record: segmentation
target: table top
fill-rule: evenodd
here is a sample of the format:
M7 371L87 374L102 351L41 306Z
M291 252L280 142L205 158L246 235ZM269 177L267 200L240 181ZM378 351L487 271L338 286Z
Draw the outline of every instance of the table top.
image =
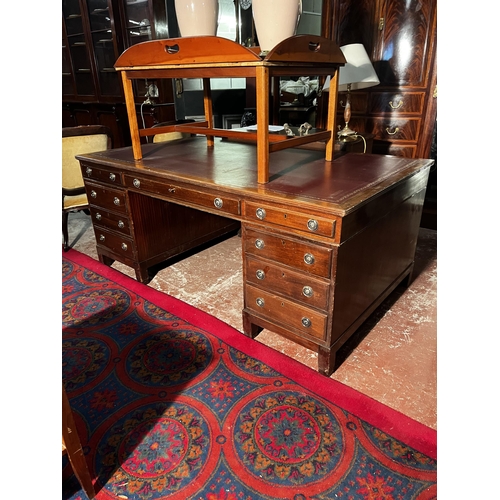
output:
M350 153L330 161L325 161L324 152L299 148L290 148L270 154L269 183L261 184L257 183L256 144L224 140L216 141L214 147L208 149L206 137L198 136L183 140L143 145L143 159L134 161L132 148L128 147L76 156L81 160L98 165L108 166L119 171L153 178L157 180L184 182L202 188L216 189L241 196L262 198L291 206L311 205L333 214L344 215L373 197L379 195L391 186L431 166L435 161L426 159L411 159L381 155Z

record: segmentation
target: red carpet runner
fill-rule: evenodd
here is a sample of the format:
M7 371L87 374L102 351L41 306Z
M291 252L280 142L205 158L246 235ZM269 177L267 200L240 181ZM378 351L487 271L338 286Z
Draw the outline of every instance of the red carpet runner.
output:
M96 479L97 499L157 500L344 499L377 500L436 499L436 432L336 381L323 376L297 362L245 336L223 322L176 299L141 284L73 250L63 254L63 379L74 413L92 476ZM73 476L63 482L63 499L86 499ZM68 476L69 466L63 462L63 477Z

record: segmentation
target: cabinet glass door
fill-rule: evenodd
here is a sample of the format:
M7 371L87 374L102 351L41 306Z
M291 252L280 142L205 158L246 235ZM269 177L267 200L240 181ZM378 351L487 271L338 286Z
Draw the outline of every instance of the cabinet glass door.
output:
M95 95L95 90L89 54L89 49L84 32L83 18L78 0L63 0L62 9L66 35L63 39L63 93L73 93L73 77L77 94L81 96L91 96ZM69 54L73 64L72 68L69 60Z
M87 5L91 36L95 57L100 96L119 96L121 87L117 73L114 68L114 64L119 55L117 48L116 34L114 30L113 15L111 4L108 0L88 0Z
M126 46L129 47L135 44L153 39L152 28L152 13L151 13L148 0L126 0L125 5Z

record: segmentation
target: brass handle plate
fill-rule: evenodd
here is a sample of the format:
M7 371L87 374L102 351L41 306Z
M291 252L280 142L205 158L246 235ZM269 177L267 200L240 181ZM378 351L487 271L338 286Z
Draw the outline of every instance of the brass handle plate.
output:
M398 133L399 131L399 127L395 127L392 131L390 127L388 127L385 129L388 135L394 135Z

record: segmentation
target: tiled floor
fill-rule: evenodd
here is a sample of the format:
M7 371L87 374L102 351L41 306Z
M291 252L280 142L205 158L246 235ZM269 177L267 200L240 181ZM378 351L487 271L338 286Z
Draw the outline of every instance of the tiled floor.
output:
M399 411L432 428L437 429L437 338L437 258L436 254L437 232L421 228L418 242L415 263L414 280L408 289L398 288L374 313L337 356L343 361L331 377ZM172 295L213 315L242 331L241 311L243 306L242 288L241 241L237 235L160 270L148 286ZM69 216L70 245L75 249L97 259L94 235L89 217L80 212ZM317 370L317 354L265 330L258 335L257 340L290 356ZM135 278L133 270L119 263L113 263L113 268Z

